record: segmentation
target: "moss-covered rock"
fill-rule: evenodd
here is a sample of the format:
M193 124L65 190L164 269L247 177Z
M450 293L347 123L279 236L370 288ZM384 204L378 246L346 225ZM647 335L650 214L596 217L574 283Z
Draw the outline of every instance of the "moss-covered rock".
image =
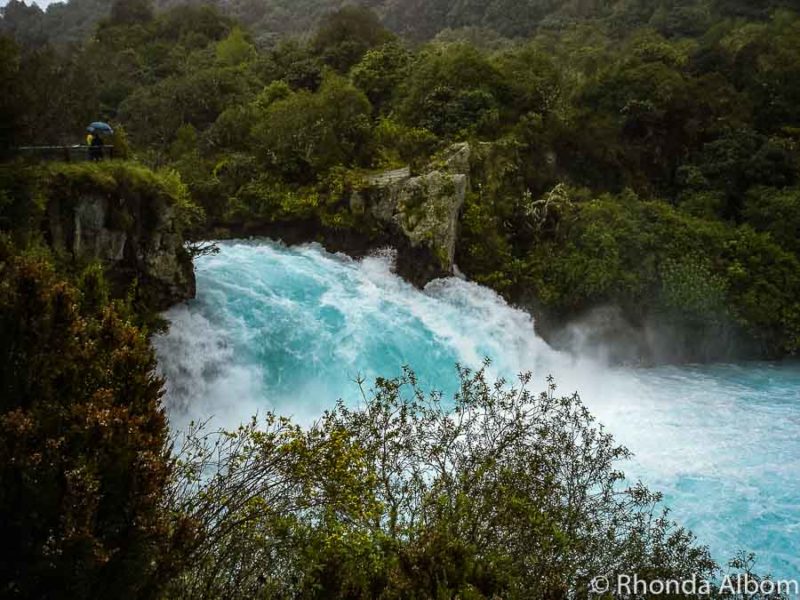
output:
M407 168L375 174L369 180L368 199L368 210L377 221L395 233L400 245L398 259L402 271L415 283L422 283L434 277L453 274L459 219L468 188L469 145L460 143L448 149L440 160L434 162L426 173L413 177Z
M37 230L62 260L80 265L100 261L105 267L113 288L119 294L125 294L135 283L137 297L151 309L158 310L195 296L195 280L190 253L184 247L183 231L195 215L187 190L173 172L158 173L134 163L122 162L72 164L54 163L34 169L25 176L26 185L16 191L15 203L29 205L32 217L26 226ZM27 238L36 232L17 232Z

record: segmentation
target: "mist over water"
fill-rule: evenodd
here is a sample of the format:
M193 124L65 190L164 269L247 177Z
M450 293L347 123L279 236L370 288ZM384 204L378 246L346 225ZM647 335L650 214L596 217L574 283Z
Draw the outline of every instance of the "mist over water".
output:
M318 246L291 248L265 241L221 243L221 253L197 261L198 299L167 312L171 330L155 340L161 369L167 380L167 403L173 428L180 428L190 421L210 419L218 426L234 427L257 412L274 410L308 424L339 398L354 402L360 395L355 379L399 376L403 364L415 369L423 386L449 392L456 388L455 363L478 368L484 356L492 357L492 375L510 378L522 371L534 372L534 390L544 389L546 376L552 373L562 394L578 391L593 413L637 457L625 467L628 476L664 492L674 518L694 531L719 561L726 561L741 547L759 553L759 567L782 579L800 577L800 366L759 364L648 369L611 369L593 360L555 352L534 334L532 317L509 306L491 290L455 278L433 282L422 293L392 274L390 256L378 256L359 261L327 253Z

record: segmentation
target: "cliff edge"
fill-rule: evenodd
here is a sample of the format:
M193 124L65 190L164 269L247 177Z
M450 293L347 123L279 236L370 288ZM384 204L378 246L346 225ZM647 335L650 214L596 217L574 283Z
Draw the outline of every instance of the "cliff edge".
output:
M27 213L26 232L17 227L14 235L41 236L61 261L78 267L93 262L102 263L115 296L124 296L134 288L135 298L150 309L158 311L195 297L196 287L191 256L184 243L183 228L193 208L186 190L178 177L169 172L157 173L134 163L114 162L101 163L54 163L28 170L23 185L18 186L12 203Z

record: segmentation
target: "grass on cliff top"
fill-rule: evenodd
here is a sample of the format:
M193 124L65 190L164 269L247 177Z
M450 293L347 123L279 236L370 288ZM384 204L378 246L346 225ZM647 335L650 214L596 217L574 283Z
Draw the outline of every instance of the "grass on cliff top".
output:
M181 229L188 230L199 226L204 220L203 212L192 200L188 189L174 169L153 170L134 161L104 161L96 163L87 162L77 163L54 162L36 165L13 163L0 168L0 230L30 233L38 229L47 207L52 201L59 201L62 206L67 206L88 195L111 197L121 200L119 207L127 210L137 205L146 210L160 211L167 207L173 207Z

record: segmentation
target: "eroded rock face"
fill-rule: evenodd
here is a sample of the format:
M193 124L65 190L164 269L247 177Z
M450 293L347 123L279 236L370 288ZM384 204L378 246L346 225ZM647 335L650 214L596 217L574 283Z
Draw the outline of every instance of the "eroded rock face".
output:
M137 291L142 299L155 310L160 310L194 297L196 292L194 271L189 253L184 248L182 236L177 226L174 207L154 200L117 198L103 195L86 194L69 203L52 200L48 207L48 226L52 246L58 252L69 255L80 264L99 260L105 265L108 279L119 293L124 293L134 282L138 283Z
M469 178L473 149L467 142L450 146L420 172L415 174L407 167L370 174L342 200L357 226L336 228L324 225L317 219L279 221L226 231L223 235L232 237L265 236L279 239L290 245L314 241L322 243L330 252L343 252L354 257L363 257L378 248L390 246L396 250L396 271L406 280L421 287L436 278L453 275L460 216L470 184Z
M388 171L371 176L368 181L369 186L365 193L367 200L363 205L377 221L395 232L398 243L398 270L403 276L420 285L436 277L453 274L459 219L469 185L469 170L470 148L467 143L453 145L422 174L412 177L409 168Z

